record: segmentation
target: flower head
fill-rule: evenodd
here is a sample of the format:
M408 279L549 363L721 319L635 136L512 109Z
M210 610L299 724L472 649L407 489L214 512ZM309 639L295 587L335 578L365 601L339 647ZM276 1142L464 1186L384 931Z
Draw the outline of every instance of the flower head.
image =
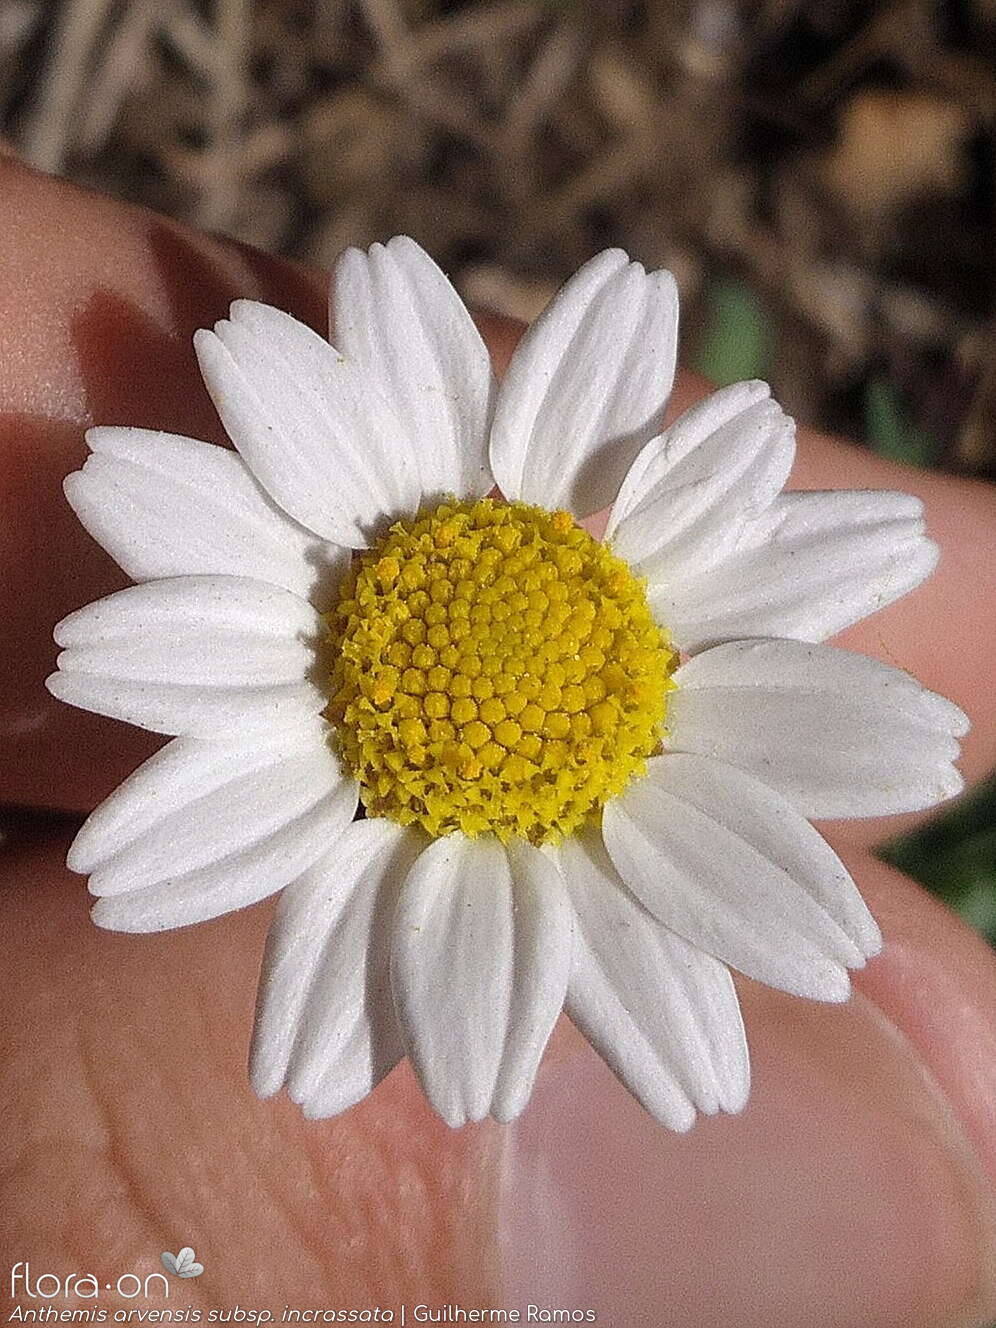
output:
M748 1052L730 968L800 996L839 1002L881 936L843 865L806 819L921 809L956 792L961 711L894 668L818 643L919 584L937 561L916 500L894 493L781 493L793 459L793 427L759 382L722 389L661 430L674 370L677 304L673 281L608 250L580 269L522 340L499 391L480 335L444 275L410 239L344 254L334 277L331 344L284 313L246 300L195 343L205 381L236 451L140 429L96 428L87 435L92 455L65 488L83 523L138 584L68 616L55 630L63 652L49 689L69 702L174 737L90 816L70 850L70 866L89 875L98 925L142 933L205 920L283 890L265 955L252 1060L252 1083L264 1096L286 1085L310 1117L340 1112L362 1098L407 1053L434 1107L450 1124L522 1111L555 1020L563 1008L640 1101L664 1124L684 1130L699 1112L737 1111L748 1097ZM596 541L576 520L611 503L604 541Z

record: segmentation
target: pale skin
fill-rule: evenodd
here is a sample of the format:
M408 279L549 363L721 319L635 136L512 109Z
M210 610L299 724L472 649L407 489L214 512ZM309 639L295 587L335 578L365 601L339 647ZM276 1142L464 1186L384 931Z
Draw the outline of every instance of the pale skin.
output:
M984 944L919 888L871 856L872 844L921 817L825 826L884 929L886 951L855 978L858 997L845 1007L814 1006L738 979L753 1053L755 1092L743 1117L705 1121L683 1138L652 1124L566 1024L555 1035L532 1103L519 1125L449 1131L428 1111L406 1067L340 1120L306 1124L288 1101L256 1102L246 1084L245 1065L258 963L271 904L163 936L114 936L91 927L83 883L62 866L73 825L159 742L150 735L57 704L41 687L55 656L50 629L63 614L125 584L125 578L81 529L62 497L61 478L81 463L88 424L135 424L224 442L196 369L189 339L240 295L267 300L323 329L327 279L69 187L0 159L0 470L6 495L0 527L0 615L13 666L0 674L0 798L65 815L17 820L4 850L4 1128L0 1137L5 1264L28 1259L34 1273L94 1273L102 1284L125 1272L152 1273L161 1250L193 1244L206 1274L173 1289L170 1305L292 1307L427 1304L593 1306L607 1325L850 1326L970 1324L996 1317L994 1184L996 1177L996 964ZM803 487L888 487L920 493L944 558L927 585L842 637L841 643L903 666L962 706L974 721L961 768L972 781L994 764L996 700L993 690L996 504L992 490L957 479L904 472L846 444L803 431L793 484ZM499 370L519 329L482 319ZM676 390L684 407L705 386L685 376Z

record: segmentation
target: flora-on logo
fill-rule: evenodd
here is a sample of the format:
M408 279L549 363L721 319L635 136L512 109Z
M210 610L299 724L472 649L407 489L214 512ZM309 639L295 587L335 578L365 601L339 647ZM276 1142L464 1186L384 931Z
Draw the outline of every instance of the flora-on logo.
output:
M180 1278L194 1278L200 1276L204 1270L203 1265L196 1261L195 1252L191 1247L184 1247L175 1255L168 1251L161 1253L161 1262L169 1272Z
M18 1261L10 1269L10 1296L13 1301L22 1298L51 1300L56 1298L99 1299L102 1290L113 1291L125 1299L132 1299L140 1296L149 1297L151 1288L155 1285L168 1299L169 1285L167 1277L161 1272L148 1273L141 1279L136 1273L128 1272L119 1275L114 1282L102 1282L95 1274L72 1272L64 1276L48 1272L33 1274L29 1261Z

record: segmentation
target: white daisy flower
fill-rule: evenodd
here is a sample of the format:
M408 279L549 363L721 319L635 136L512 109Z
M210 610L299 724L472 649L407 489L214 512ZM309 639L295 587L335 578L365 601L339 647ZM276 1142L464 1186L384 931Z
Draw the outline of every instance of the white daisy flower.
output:
M793 460L793 426L759 382L722 389L659 431L675 367L677 300L673 279L608 250L580 269L521 341L500 389L474 324L442 272L409 238L344 255L335 272L331 345L283 312L245 300L195 342L205 381L236 451L137 428L96 428L87 435L92 454L65 489L84 525L138 584L68 616L55 631L63 651L49 689L64 701L174 737L88 819L71 848L69 866L89 875L96 923L118 931L150 932L206 920L283 890L266 950L252 1056L251 1081L262 1096L286 1087L311 1118L340 1112L360 1100L407 1054L433 1107L453 1126L489 1115L509 1121L525 1107L545 1044L562 1008L649 1112L672 1129L688 1129L698 1112L738 1111L748 1098L748 1051L730 968L795 995L832 1002L848 998L848 972L880 949L880 933L845 868L806 818L877 815L926 808L962 787L953 765L964 715L901 671L818 642L916 587L937 561L916 500L897 493L780 493ZM604 543L574 521L612 503Z

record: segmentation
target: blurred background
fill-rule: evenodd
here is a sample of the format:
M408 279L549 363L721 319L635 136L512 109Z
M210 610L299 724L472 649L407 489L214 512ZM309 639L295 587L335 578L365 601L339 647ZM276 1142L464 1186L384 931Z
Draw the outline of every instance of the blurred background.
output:
M764 376L788 410L810 424L840 431L893 459L996 480L996 0L313 0L0 0L0 136L38 167L274 251L330 266L341 249L407 231L431 250L470 302L530 320L564 278L596 250L617 243L648 265L672 268L683 294L683 360L719 382ZM919 835L892 845L886 855L939 893L996 943L996 788L989 786Z

